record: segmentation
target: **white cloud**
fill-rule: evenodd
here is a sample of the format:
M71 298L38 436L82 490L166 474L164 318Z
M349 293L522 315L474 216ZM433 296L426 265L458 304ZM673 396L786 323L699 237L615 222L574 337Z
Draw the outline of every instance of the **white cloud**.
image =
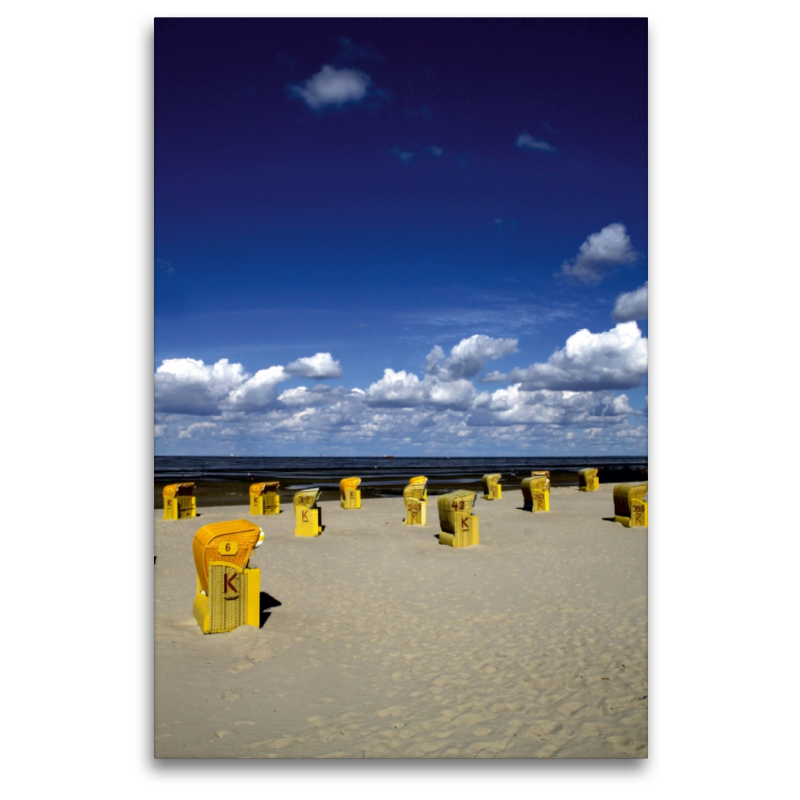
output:
M397 147L393 147L392 151L399 159L405 163L410 163L413 159L415 153L408 151L403 151Z
M336 398L342 396L343 390L338 386L336 390L332 390L327 386L319 385L309 390L304 386L296 387L285 390L277 399L285 405L294 407L299 406L305 407L330 405L334 402Z
M524 132L517 137L516 144L518 147L538 150L543 151L553 151L556 149L553 146L543 140L537 139L528 133Z
M494 372L485 377L485 382L510 381L522 383L524 389L545 389L582 391L633 388L640 385L642 378L647 374L648 340L642 337L641 332L635 322L619 323L613 330L595 334L585 328L569 337L564 348L556 351L545 363L534 364L526 369L516 368L506 374Z
M645 284L632 292L622 294L617 298L613 312L613 317L616 322L626 322L635 320L648 318L648 281Z
M437 377L427 376L421 381L416 374L386 368L382 379L370 385L366 391L364 399L369 406L395 408L412 408L427 405L467 409L478 394L470 381L461 379L441 380Z
M343 373L339 362L334 360L329 352L318 352L314 356L308 357L304 357L292 362L285 367L286 372L292 375L320 380L328 378L336 378L341 377Z
M273 406L277 396L277 383L290 379L289 375L282 366L274 366L267 369L260 370L229 394L228 402L234 409L244 411L254 411Z
M158 412L200 415L212 415L218 413L220 406L232 391L246 381L248 377L241 364L229 364L228 359L222 359L213 365L206 366L203 361L189 358L164 360L154 375L155 389L155 407Z
M426 147L427 152L431 155L435 157L441 157L443 154L443 148L431 145Z
M598 232L591 234L580 247L576 258L563 263L559 274L587 284L598 284L605 276L605 271L615 266L637 263L640 255L633 249L630 238L624 225L619 223L612 223Z
M366 96L368 88L371 82L371 78L360 70L347 68L337 69L329 65L324 65L320 71L307 80L301 85L293 85L290 90L305 101L311 109L317 110L329 105L334 105L340 107L347 103L360 101Z
M451 381L474 377L483 369L487 360L501 358L507 355L517 352L518 339L495 338L482 334L476 334L461 341L451 349L450 357L444 359L444 351L437 344L426 357L425 373L445 381Z

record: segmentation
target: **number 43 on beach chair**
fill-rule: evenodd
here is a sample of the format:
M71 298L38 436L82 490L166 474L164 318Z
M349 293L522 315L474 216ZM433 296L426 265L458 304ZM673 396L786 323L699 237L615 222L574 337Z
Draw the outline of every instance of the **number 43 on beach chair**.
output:
M260 626L260 570L248 567L251 552L263 542L264 535L259 527L245 520L236 520L205 525L196 533L193 543L193 553L197 575L197 593L194 601L193 615L204 634L230 631L242 625Z

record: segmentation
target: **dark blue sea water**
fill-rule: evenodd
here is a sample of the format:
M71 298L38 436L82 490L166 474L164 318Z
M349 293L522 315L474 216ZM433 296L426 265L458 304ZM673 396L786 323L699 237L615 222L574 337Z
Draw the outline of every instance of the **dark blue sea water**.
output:
M431 483L445 479L449 484L474 483L487 473L498 472L506 478L529 476L532 470L550 470L554 484L577 482L577 471L585 467L599 467L601 482L628 480L641 476L648 463L647 456L609 457L547 457L535 458L513 457L460 458L306 457L216 457L155 456L155 483L169 483L183 481L226 482L253 482L272 479L280 481L282 490L298 490L305 487L317 486L323 489L337 489L341 478L353 475L362 478L361 489L404 486L412 475L426 475Z

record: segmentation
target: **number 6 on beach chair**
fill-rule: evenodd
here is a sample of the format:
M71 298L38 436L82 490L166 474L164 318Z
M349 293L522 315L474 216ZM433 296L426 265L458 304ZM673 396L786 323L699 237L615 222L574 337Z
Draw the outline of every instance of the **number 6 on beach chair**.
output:
M243 625L260 626L260 569L249 568L249 559L253 550L263 542L263 533L259 527L243 519L206 525L196 532L193 542L193 553L197 576L197 592L193 607L193 615L204 634L226 632Z
M250 515L275 515L280 513L280 496L278 492L280 485L277 481L252 484L249 489L250 501Z
M613 494L615 515L614 519L626 527L648 527L648 483L622 483L614 486Z
M360 477L343 478L340 482L340 504L343 509L361 509L361 493L358 487L361 481Z
M476 493L466 490L459 490L439 496L437 503L441 530L438 543L455 547L465 547L479 544L479 522L478 517L472 514Z
M321 523L321 510L316 505L321 491L318 487L299 491L294 496L294 506L296 522L295 535L307 537L319 536L324 528Z
M194 497L195 483L182 483L165 486L163 490L164 508L164 520L175 520L187 518L191 518L196 516L196 498Z
M403 489L403 495L406 511L406 516L404 520L404 525L426 525L427 493L427 479L424 475L410 478L408 485Z

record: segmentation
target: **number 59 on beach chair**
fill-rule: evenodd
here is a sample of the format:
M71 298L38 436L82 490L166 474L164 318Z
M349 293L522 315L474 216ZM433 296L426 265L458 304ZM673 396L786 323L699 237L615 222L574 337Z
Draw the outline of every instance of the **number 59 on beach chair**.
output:
M278 492L280 485L277 481L252 484L249 489L250 503L250 515L275 515L280 513L280 496Z
M361 493L358 487L361 481L359 477L344 478L340 482L340 504L343 509L361 509Z
M163 490L164 510L164 520L174 520L196 517L196 499L194 495L195 483L181 483L165 486Z
M321 491L318 487L298 491L294 496L293 500L296 520L295 535L307 537L319 536L324 528L321 523L321 510L316 504Z
M406 516L404 520L404 525L426 525L427 505L427 479L424 475L410 478L408 485L403 489L403 495L406 511Z
M251 552L261 544L264 538L263 533L259 527L243 519L206 525L196 532L193 542L193 554L197 576L197 592L193 607L193 615L204 634L226 632L243 625L260 626L260 570L248 567Z
M441 530L438 543L455 547L465 547L479 544L479 520L472 512L477 493L466 490L459 490L442 495L438 498L437 503Z

